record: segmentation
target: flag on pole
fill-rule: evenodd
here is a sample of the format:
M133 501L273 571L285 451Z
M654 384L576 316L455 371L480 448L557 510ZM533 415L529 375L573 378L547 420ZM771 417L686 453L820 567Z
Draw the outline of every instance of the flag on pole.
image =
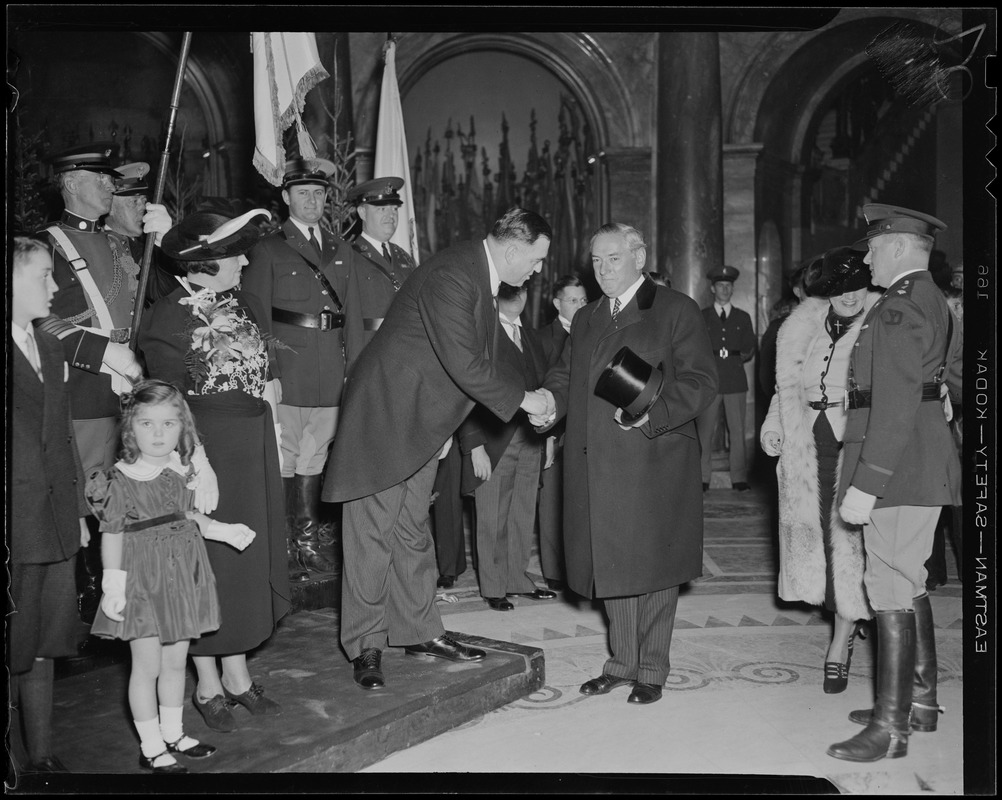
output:
M254 108L256 135L256 144L253 162L256 169L273 185L280 186L287 158L282 135L294 122L297 126L300 155L304 158L313 158L316 154L315 146L304 124L301 116L307 93L329 75L321 64L314 33L291 33L253 32L252 37L254 76Z
M396 230L391 240L410 254L416 265L420 262L416 236L416 225L411 176L401 103L395 65L395 42L391 39L384 48L384 68L377 125L377 138L374 163L374 178L394 176L404 179L403 196L404 202Z

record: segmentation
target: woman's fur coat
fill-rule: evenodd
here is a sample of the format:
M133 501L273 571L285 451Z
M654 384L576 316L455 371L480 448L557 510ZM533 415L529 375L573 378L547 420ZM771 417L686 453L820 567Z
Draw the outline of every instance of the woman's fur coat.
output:
M821 335L827 336L824 327L830 302L821 298L807 298L790 315L780 329L777 340L776 393L783 440L777 471L779 494L779 536L780 558L779 593L784 600L799 601L821 606L825 600L826 560L819 513L818 463L813 427L818 412L809 409L803 381L803 369L812 343ZM835 502L831 516L833 590L837 614L849 620L868 619L872 616L863 585L865 559L861 528L842 521ZM863 323L865 311L853 323L850 329L835 345L838 350L851 350ZM867 310L880 295L869 292L864 305ZM836 487L843 463L840 453L836 475ZM836 435L841 437L844 425L832 425Z

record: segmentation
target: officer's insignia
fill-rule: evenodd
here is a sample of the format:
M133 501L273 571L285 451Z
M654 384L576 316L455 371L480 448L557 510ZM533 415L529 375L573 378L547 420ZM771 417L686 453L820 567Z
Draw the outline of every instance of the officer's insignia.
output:
M908 293L903 289L899 289L896 294L903 295Z
M896 325L900 324L903 316L901 311L890 309L882 313L882 320L889 325Z

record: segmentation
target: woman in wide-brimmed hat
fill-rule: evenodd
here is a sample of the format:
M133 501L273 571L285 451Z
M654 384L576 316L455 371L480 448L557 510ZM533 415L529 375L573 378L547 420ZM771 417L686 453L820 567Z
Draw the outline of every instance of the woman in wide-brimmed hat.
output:
M807 297L788 315L777 334L776 391L759 435L765 453L778 457L780 569L777 589L782 599L824 606L835 615L834 632L824 663L824 693L839 693L846 689L854 639L859 630L859 621L872 617L863 585L864 555L861 530L843 521L833 503L838 482L841 445L846 423L845 394L850 356L866 311L880 295L869 291L870 270L863 260L864 253L840 246L809 263L804 279Z
M227 732L236 726L230 708L240 703L254 714L277 714L280 708L249 675L246 653L267 640L290 605L285 536L284 501L275 426L275 405L280 398L278 382L271 371L275 341L270 334L270 317L254 297L237 291L247 252L261 235L252 219L270 212L258 209L235 219L205 211L188 216L165 235L161 249L173 262L180 286L146 311L138 340L150 376L173 383L184 392L219 483L219 505L212 517L218 521L247 524L257 535L247 550L239 551L217 542L206 542L219 593L221 621L219 630L193 641L190 649L199 679L192 700L210 728ZM218 671L216 658L221 658L222 675Z

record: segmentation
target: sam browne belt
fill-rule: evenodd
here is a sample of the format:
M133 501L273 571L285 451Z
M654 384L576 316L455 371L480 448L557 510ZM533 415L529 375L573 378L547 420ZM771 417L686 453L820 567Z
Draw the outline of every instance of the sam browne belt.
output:
M317 329L321 331L327 331L345 327L345 314L323 309L319 315L299 313L272 307L272 321L306 328Z
M848 392L848 409L855 409L866 408L871 406L871 390L854 389ZM940 388L941 384L936 382L922 384L921 402L937 401L941 401Z
M844 405L840 402L810 401L807 404L810 409L817 410L824 410Z

